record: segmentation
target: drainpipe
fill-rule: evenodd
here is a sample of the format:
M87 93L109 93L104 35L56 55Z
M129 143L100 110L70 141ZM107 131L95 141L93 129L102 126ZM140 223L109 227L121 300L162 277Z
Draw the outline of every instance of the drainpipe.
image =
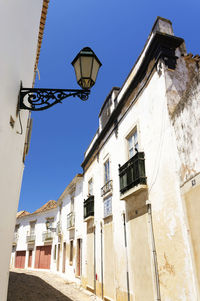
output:
M125 245L126 259L126 272L127 288L127 297L128 301L130 301L130 293L129 278L128 260L127 242L126 226L125 215L125 213L123 213L123 217L124 233L124 241Z
M160 288L159 279L158 266L157 259L157 255L155 245L154 233L153 229L152 214L151 205L148 200L147 202L148 212L148 222L150 225L151 238L152 248L153 257L154 271L154 275L156 287L156 292L157 296L156 300L159 301L161 301Z
M101 287L102 299L102 301L104 297L103 292L103 232L102 225L102 221L100 222L101 230L101 279L102 283Z
M96 225L94 225L94 293L96 296Z

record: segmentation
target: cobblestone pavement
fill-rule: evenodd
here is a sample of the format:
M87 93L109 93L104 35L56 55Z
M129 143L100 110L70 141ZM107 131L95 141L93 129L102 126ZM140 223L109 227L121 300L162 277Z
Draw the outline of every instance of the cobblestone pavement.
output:
M12 269L10 272L8 291L8 296L7 301L88 301L101 300L93 294L82 288L76 283L70 282L56 274L44 271L37 271L17 269Z

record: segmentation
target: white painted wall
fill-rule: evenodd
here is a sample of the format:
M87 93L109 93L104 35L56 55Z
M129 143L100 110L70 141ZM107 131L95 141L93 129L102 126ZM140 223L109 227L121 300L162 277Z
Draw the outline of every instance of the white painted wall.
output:
M15 222L18 203L24 166L22 160L28 112L21 112L23 135L16 133L21 132L19 119L16 115L16 111L18 100L18 96L21 80L24 86L31 87L33 82L33 73L35 60L42 4L43 0L20 0L16 1L8 0L0 0L0 34L1 38L0 59L0 139L0 188L1 194L0 211L2 214L0 224L0 242L1 248L0 267L0 300L5 301L7 294L8 271ZM11 115L15 122L14 129L9 123Z
M66 190L58 200L58 204L62 203L62 211L60 217L59 210L59 205L57 211L57 221L61 221L62 238L59 242L58 236L54 242L54 247L60 243L62 252L61 251L59 269L58 273L62 275L63 259L63 243L65 242L67 246L67 253L65 265L66 269L65 270L65 276L66 278L76 282L80 282L80 280L75 277L76 273L76 261L77 239L83 239L84 233L86 229L86 225L83 221L83 198L82 194L83 184L82 176L76 179L74 186L75 190L73 194L74 196L74 206L75 222L75 226L73 240L74 251L73 262L71 266L69 263L69 247L70 241L73 237L70 237L70 231L72 234L73 230L67 230L67 216L71 211L71 195L70 191ZM57 271L56 263L52 270Z
M43 246L48 244L49 243L44 242L42 238L42 232L47 231L46 226L47 217L48 218L54 218L53 226L51 227L56 228L57 224L57 208L53 208L55 209L50 209L44 212L32 214L19 218L16 220L16 224L20 224L20 226L18 232L18 239L16 247L16 251L26 251L26 257L25 268L28 268L28 251L30 248L33 250L32 257L32 268L34 268L36 247L39 246ZM35 243L30 243L28 244L26 240L27 235L29 235L30 231L30 222L32 221L36 221L35 228L35 237L36 235ZM53 249L52 247L51 256L51 267L52 269L54 265L53 256ZM12 256L13 260L10 261L12 261L12 265L14 268L15 260L14 262L15 253L13 252ZM53 233L53 240L57 239L56 238L56 233ZM51 241L48 245L53 245L53 241Z
M154 232L158 256L158 264L160 272L161 288L162 300L173 300L179 298L183 300L195 300L195 290L193 281L191 257L187 236L180 191L180 181L178 171L180 165L173 128L170 121L167 105L166 89L164 72L166 66L162 65L162 75L155 73L139 98L131 108L118 126L118 137L116 138L114 131L100 150L99 155L85 172L84 176L83 197L87 199L88 189L88 182L93 176L94 184L95 208L96 240L97 260L96 262L98 279L101 279L100 248L100 222L103 222L103 199L100 194L100 189L104 184L104 163L108 157L110 160L110 172L113 183L113 187L112 204L115 253L114 253L116 273L115 276L115 287L126 290L126 278L124 273L121 268L121 262L125 262L124 239L122 213L125 209L125 202L120 200L119 185L118 164L123 165L128 159L126 137L136 125L138 127L139 151L145 151L145 159L147 182L149 190L149 199L152 204L153 214ZM170 266L173 266L177 273L172 275L164 271L166 262L166 257ZM134 284L130 283L131 292L134 296ZM129 243L131 237L130 228L128 234ZM128 256L130 262L132 255L129 251ZM84 242L84 249L87 249L85 237ZM86 265L83 269L86 278ZM152 264L152 276L154 268ZM167 288L164 286L168 283Z

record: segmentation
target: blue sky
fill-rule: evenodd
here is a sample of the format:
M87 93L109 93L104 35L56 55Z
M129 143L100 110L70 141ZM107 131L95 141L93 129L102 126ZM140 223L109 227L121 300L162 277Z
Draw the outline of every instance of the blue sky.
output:
M172 21L175 35L185 39L187 51L196 54L200 54L200 19L199 15L200 7L200 0L188 1L183 0L153 1L142 0L138 1L128 0L50 0L39 64L40 80L36 80L35 87L48 88L77 88L74 71L71 62L75 56L83 47L88 46L94 50L102 64L96 83L87 102L83 102L77 98L69 98L46 111L32 113L33 126L30 149L25 162L25 167L19 204L19 210L25 210L32 212L51 199L57 200L66 187L77 173L82 173L81 164L86 150L98 127L98 116L101 106L112 87L122 85L140 53L145 43L157 16L161 16Z

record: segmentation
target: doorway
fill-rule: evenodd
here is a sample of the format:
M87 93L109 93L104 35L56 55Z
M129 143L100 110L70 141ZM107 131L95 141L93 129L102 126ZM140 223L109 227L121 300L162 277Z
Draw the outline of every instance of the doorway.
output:
M63 245L63 261L62 272L65 273L66 265L66 242L64 242Z
M76 276L80 277L82 273L82 263L81 265L82 261L82 239L77 239L77 261L76 272Z
M59 271L60 261L60 244L58 244L58 248L57 261L57 271Z

